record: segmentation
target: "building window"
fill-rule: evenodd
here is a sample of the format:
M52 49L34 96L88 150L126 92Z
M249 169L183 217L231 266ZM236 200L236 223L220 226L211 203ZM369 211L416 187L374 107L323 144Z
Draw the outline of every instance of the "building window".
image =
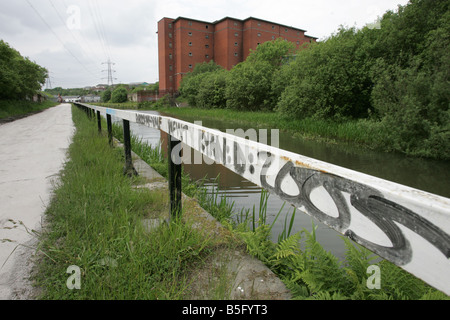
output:
M193 57L191 56L193 56L192 52L189 52L189 56Z
M173 70L173 66L171 65L169 65L169 70L172 71Z
M236 41L234 45L237 46L238 46L238 43Z
M173 58L171 52L169 55L169 59L172 59Z
M261 24L262 23L258 22L258 26L261 26Z
M172 42L169 42L169 48L172 48L173 44L172 46Z
M187 45L192 46L192 42L188 42L190 43Z
M261 35L261 33L258 33L257 36L260 37Z
M204 27L207 29L210 27L207 25Z
M288 32L288 30L289 29L285 28L285 32Z
M205 59L209 59L209 55L205 55Z
M191 36L192 36L192 32L188 32L188 35Z
M236 37L240 35L237 33L234 34Z
M172 33L169 33L169 38L172 38Z
M275 36L272 36L272 40L275 40Z
M191 65L190 63L189 68L192 69L192 64Z
M234 26L238 26L238 23L236 22L234 22Z
M190 20L188 23L189 26L192 26L192 22Z
M169 23L168 26L170 28L172 28L172 23Z
M209 39L209 35L207 33L205 37L207 39Z
M237 57L238 55L237 51L236 53L235 51L234 56Z
M209 46L207 43L205 46L206 49L210 47Z
M276 26L272 25L272 29L275 29L275 27Z

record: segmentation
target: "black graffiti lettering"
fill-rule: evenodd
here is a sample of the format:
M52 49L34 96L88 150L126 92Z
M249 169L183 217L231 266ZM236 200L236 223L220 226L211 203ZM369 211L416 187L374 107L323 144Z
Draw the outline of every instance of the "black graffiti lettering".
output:
M245 156L240 148L238 143L235 140L233 145L234 151L233 161L234 168L238 174L243 175L245 171L245 166L246 168L245 161L246 161Z
M392 218L388 213L380 207L378 203L373 203L371 196L367 198L352 198L351 201L354 207L378 226L389 239L393 243L391 247L382 246L369 241L359 236L352 230L346 230L345 235L354 241L394 263L398 265L404 265L410 262L412 258L412 249L410 244L399 227L391 220Z
M450 236L438 227L409 209L387 199L375 188L328 173L301 167L295 167L291 161L287 162L278 172L273 186L269 185L266 174L268 169L272 166L274 158L269 152L258 152L258 158L266 158L263 164L260 179L261 186L297 207L304 206L307 212L322 222L352 239L372 251L398 265L404 265L410 262L412 258L412 249L410 243L396 222L408 228L429 242L448 258L450 257ZM373 222L388 238L393 245L389 247L383 246L367 240L348 228L351 221L351 212L348 203L343 194L347 192L350 196L350 205ZM332 217L315 206L311 199L311 192L318 187L323 187L331 197L338 211L338 217ZM282 190L281 183L289 174L299 189L298 195L290 195Z
M202 132L201 138L200 141L201 152L208 157L218 162L221 162L223 157L223 151L221 146L220 145L220 141L219 136L212 133L206 132Z
M169 134L172 135L176 132L178 131L179 140L182 141L184 141L184 133L188 131L189 127L187 125L180 123L176 121L169 120L168 127L169 125Z
M342 191L347 191L348 185L345 181L335 179L334 176L313 170L296 167L291 169L291 175L295 181L301 182L300 190L299 205L303 204L309 212L312 212L314 216L331 227L340 232L348 227L351 221L350 212L347 202L343 196ZM312 203L310 196L313 190L321 186L329 193L338 211L338 217L333 217L323 212ZM363 193L363 190L358 191Z
M153 128L160 129L160 117L156 116L140 114L136 114L136 121L139 125L140 124Z
M399 250L404 250L404 246L408 244L401 242L401 239L396 238L393 234L403 234L394 223L395 221L406 227L428 241L448 258L450 257L450 236L438 227L414 212L396 203L381 197L375 196L370 196L365 205L369 209L371 213L368 217L371 219L376 216L378 218L373 221L380 224L385 223L388 221L392 224L384 227L390 232L386 233L393 244L394 247L398 247Z

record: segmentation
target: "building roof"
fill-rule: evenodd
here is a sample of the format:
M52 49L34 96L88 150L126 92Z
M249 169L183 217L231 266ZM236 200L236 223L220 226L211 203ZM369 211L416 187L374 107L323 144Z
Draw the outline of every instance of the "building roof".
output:
M225 17L219 20L212 22L190 18L180 16L173 20L174 23L178 21L179 20L188 20L207 24L211 24L215 25L223 21L228 19L243 22L245 22L249 20L255 20L267 23L289 28L295 30L299 31L306 32L307 30L302 29L282 24L266 20L253 17L249 17L243 20L231 17ZM318 39L319 38L307 35L309 37L314 39Z

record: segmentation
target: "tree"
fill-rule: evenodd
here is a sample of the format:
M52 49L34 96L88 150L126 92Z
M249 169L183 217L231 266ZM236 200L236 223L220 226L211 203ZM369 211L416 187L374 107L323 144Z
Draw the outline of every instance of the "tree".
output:
M196 103L198 107L203 108L226 108L226 98L225 94L226 88L227 71L223 69L220 70L206 73L201 80L199 88L196 97Z
M312 116L320 118L332 118L336 119L365 117L370 104L370 64L367 59L367 53L363 45L363 37L353 28L349 29L341 28L337 33L322 43L315 44L297 54L296 59L288 65L281 68L279 72L287 74L277 74L271 88L275 94L280 94L276 109L287 115L299 118Z
M103 102L105 102L105 103L110 101L111 100L111 96L112 94L110 89L109 88L104 91L103 92L101 96Z
M269 62L265 61L256 61L251 63L246 61L237 65L231 70L227 79L226 94L225 92L227 109L228 108L239 110L250 110L255 111L263 109L271 109L271 80L273 68Z
M7 43L0 39L0 99L10 99L17 100L31 98L36 92L40 90L45 81L48 76L48 71L44 68L31 61L27 58L22 57L18 51L10 47Z
M119 86L112 92L111 97L111 102L116 103L122 103L127 101L128 99L128 93L126 89L124 87L120 86Z
M295 53L295 45L291 42L285 40L281 38L277 38L276 40L270 41L265 42L257 46L256 50L251 50L249 55L246 61L251 63L259 61L264 61L270 63L272 66L277 67L281 66L286 57Z
M197 106L197 99L199 91L201 87L201 83L207 74L218 71L222 70L224 69L213 61L207 62L209 63L204 62L196 65L193 70L193 71L184 76L181 82L179 90L181 95L186 99L189 105L194 107Z

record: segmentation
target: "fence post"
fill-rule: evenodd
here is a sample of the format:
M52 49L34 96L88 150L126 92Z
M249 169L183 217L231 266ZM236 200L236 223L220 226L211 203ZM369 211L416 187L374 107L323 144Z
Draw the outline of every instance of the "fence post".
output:
M113 142L112 125L112 118L110 114L107 114L107 127L108 133L109 145L112 146L113 146Z
M181 189L181 177L182 169L180 151L176 152L172 152L175 150L178 150L177 146L182 142L175 138L169 135L168 143L169 175L169 181L170 203L170 209L171 217L174 218L182 212Z
M98 111L96 112L97 116L97 120L98 128L99 133L100 133L102 129L101 126L101 116L100 111Z
M137 175L137 173L132 163L131 148L130 122L127 120L123 120L123 129L124 141L125 157L125 161L124 174L128 175L129 176Z

